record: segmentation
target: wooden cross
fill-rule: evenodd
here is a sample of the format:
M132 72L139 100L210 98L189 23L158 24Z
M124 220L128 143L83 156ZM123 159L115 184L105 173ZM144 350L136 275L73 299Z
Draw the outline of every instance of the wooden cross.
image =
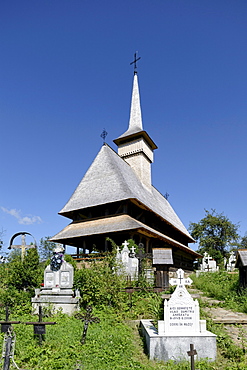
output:
M137 58L137 52L135 52L134 57L134 61L130 63L130 65L134 64L134 74L137 74L137 63L136 65L137 61L138 61L142 58L141 57Z
M9 249L21 249L21 257L22 261L24 260L26 249L31 248L36 248L36 243L34 244L26 245L26 235L31 235L30 233L26 232L22 232L15 234L11 239ZM14 245L12 244L15 237L19 236L20 235L21 235L22 243L21 245Z
M42 341L44 340L44 336L43 336L46 332L46 325L53 325L57 323L55 322L42 322L43 315L42 312L42 308L43 307L39 306L39 321L37 322L27 322L24 324L29 325L33 325L34 327L34 335L38 335L39 337L39 344L42 345Z
M190 351L187 352L188 356L192 357L191 358L191 370L195 370L194 363L194 357L197 353L198 352L194 349L194 345L192 344L190 344Z

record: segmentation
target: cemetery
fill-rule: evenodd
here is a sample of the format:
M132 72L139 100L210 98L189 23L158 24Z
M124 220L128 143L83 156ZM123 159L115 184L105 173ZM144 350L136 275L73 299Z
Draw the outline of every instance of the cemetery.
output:
M35 264L35 258L38 258L36 248L27 249L22 261L22 253L17 254L12 261L0 264L2 283L13 286L11 290L7 289L5 296L1 294L0 318L2 327L3 354L2 365L3 369L72 369L117 369L133 367L147 369L216 369L230 368L238 360L240 370L245 368L245 336L237 343L232 342L220 325L208 320L203 301L193 298L193 288L204 289L207 294L212 295L215 280L218 294L215 298L223 302L230 290L235 296L235 301L230 308L241 309L238 299L233 287L238 276L227 271L206 272L200 275L179 269L170 274L169 288L165 290L155 286L155 279L148 278L145 269L150 267L150 255L143 256L138 247L130 240L124 242L110 253L106 259L99 261L91 261L90 266L77 268L59 245L55 249L49 264L45 265ZM25 283L24 271L19 268L24 266L26 274L31 261L33 274L39 276L37 281L42 282L40 289L27 287L25 291L15 290L12 275ZM155 266L162 256L159 251L159 257L155 254ZM237 323L237 327L246 320L244 316ZM131 288L131 305L127 294ZM205 285L205 276L210 282L209 286ZM71 305L71 299L76 299L75 306ZM222 337L228 344L227 352ZM65 300L71 309L66 308ZM4 273L7 267L8 277Z

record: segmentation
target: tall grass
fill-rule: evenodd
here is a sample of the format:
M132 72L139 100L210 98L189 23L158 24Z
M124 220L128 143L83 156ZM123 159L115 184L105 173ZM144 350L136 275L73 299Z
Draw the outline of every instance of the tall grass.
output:
M204 292L208 296L217 300L221 301L220 305L240 312L247 313L247 291L239 288L239 277L238 273L234 273L234 274L223 271L213 273L209 272L200 274L197 278L195 274L191 275L194 285L198 289Z

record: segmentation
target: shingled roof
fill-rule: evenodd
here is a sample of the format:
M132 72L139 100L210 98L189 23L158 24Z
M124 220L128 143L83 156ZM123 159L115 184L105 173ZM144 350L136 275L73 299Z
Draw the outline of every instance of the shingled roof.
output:
M117 232L122 231L131 231L135 230L142 234L154 237L165 241L198 257L198 253L181 243L171 238L135 219L128 215L116 215L114 216L87 221L73 222L67 226L61 231L52 238L53 241L59 240L61 242L64 240L88 236L93 235L105 234Z
M67 217L71 218L71 212L86 208L124 200L131 199L135 199L148 209L155 213L182 233L192 242L194 241L181 221L165 197L152 186L148 188L144 186L131 167L110 147L106 144L104 144L88 170L73 194L67 203L59 213Z
M243 267L247 266L247 249L239 249L237 252L235 267L236 267L245 266Z

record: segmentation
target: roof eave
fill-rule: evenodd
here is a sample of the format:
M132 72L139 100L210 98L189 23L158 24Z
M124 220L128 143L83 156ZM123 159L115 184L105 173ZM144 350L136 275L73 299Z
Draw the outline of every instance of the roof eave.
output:
M143 137L147 143L151 148L153 150L157 149L158 147L150 137L147 132L143 130L144 131L140 131L133 133L128 134L128 131L116 139L112 141L118 146L127 142L132 141L136 138Z

